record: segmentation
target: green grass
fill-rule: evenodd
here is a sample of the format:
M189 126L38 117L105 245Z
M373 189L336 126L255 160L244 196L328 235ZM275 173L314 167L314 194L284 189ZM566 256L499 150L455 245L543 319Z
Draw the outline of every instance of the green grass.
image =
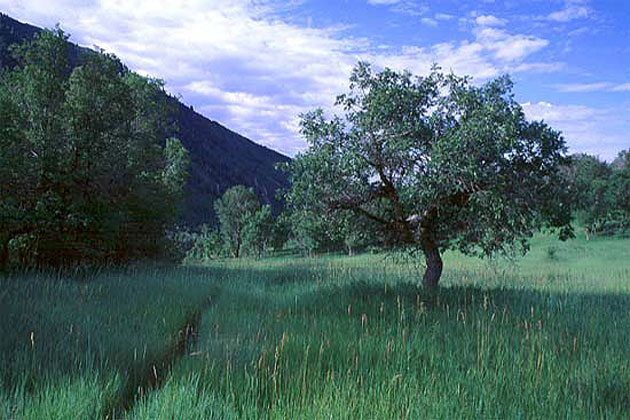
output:
M133 399L138 386L145 385L147 373L163 371L175 352L186 327L217 291L217 280L196 269L144 267L89 274L48 273L16 274L0 278L0 418L92 418L114 412L129 399Z
M564 243L542 236L534 239L530 255L514 260L481 261L452 253L446 255L442 289L432 294L417 287L422 267L413 260L383 255L329 256L314 259L286 258L216 262L207 266L107 272L86 280L34 275L0 279L0 344L1 360L0 418L127 418L131 419L288 418L630 418L630 239L578 239ZM179 332L193 317L199 328L195 340L182 349ZM149 380L155 363L158 380Z

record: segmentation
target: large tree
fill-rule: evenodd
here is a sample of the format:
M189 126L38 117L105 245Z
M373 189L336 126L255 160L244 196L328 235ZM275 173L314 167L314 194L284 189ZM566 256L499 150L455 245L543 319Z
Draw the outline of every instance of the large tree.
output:
M422 249L427 265L422 281L426 287L437 287L442 271L441 253L448 248L456 248L467 254L490 255L498 251L527 250L527 239L537 227L561 228L564 235L570 234L570 212L563 198L565 194L559 169L565 158L565 144L560 134L542 122L529 122L512 94L512 83L508 77L502 77L480 86L471 84L469 79L440 73L436 67L427 77L415 77L407 72L400 73L388 69L375 73L368 64L358 63L351 76L349 93L339 96L336 103L345 113L328 120L320 109L302 116L301 128L311 148L297 156L291 166L292 187L287 196L288 207L297 210L311 208L330 220L346 217L348 211L368 222L356 227L380 234L383 243L392 246L410 246Z

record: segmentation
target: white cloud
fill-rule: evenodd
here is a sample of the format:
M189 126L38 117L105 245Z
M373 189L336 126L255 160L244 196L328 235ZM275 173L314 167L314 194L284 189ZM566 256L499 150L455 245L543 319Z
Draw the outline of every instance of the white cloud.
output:
M395 4L400 2L402 0L367 0L368 3L372 5L390 5Z
M439 24L437 20L432 18L431 18L426 17L421 19L421 23L425 25L435 27Z
M592 82L594 83L568 84L558 84L554 86L558 91L568 93L604 92L602 91L610 92L623 92L630 91L630 83L618 84L618 85L608 82Z
M476 31L477 41L483 45L486 49L492 51L495 57L500 60L509 61L516 61L521 60L547 46L549 41L534 36L518 34L512 35L501 29L486 27Z
M596 83L571 84L559 84L555 86L557 90L561 92L576 93L589 92L600 91L608 88L611 84L604 82L600 82Z
M499 72L498 68L485 56L483 46L477 43L471 43L465 42L458 45L454 43L443 43L433 46L431 52L434 61L438 63L447 71L452 71L457 74L467 74L472 75L477 79L486 79L498 76Z
M496 17L492 15L480 15L475 18L476 25L477 24L481 26L504 26L508 22L504 19L501 19Z
M403 1L398 1L392 6L391 11L407 15L416 17L424 15L430 11L429 7L425 4L422 3L415 0L401 0Z
M617 92L625 92L630 91L630 83L625 83L616 86L611 89L612 91Z
M570 5L570 4L562 10L551 13L547 17L548 20L559 22L568 22L572 20L581 19L589 17L590 13L589 8L582 6Z
M557 105L546 102L539 102L535 103L528 102L521 104L527 117L531 120L544 120L552 127L561 131L567 143L570 153L587 153L599 156L609 161L613 159L619 151L627 147L628 139L623 128L626 124L626 115L630 110L624 107L614 108L596 108L580 105Z
M509 67L508 72L515 73L522 73L526 72L537 73L549 73L561 71L566 69L567 67L566 63L560 62L528 62L526 63L521 63L514 66Z
M523 108L526 113L527 117L533 120L544 120L548 122L553 122L574 123L594 118L599 113L596 109L581 105L555 105L548 102L541 101L536 103L526 102L522 104Z
M450 20L455 19L455 16L450 14L442 13L436 13L433 17L437 20L442 20L446 21Z

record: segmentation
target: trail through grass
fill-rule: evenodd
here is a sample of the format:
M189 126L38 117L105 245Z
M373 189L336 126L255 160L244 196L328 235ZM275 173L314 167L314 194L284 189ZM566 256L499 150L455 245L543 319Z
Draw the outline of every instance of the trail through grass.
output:
M216 280L208 277L209 273L192 268L143 267L92 273L86 278L82 273L34 273L0 277L0 412L4 418L79 418L112 417L146 390L142 388L148 383L164 379L157 376L167 370L173 354L190 324L217 291ZM152 373L157 377L153 381L146 377Z

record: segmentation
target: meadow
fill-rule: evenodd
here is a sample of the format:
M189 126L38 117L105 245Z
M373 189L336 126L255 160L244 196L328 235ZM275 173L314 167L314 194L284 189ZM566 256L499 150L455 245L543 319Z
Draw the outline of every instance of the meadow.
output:
M578 238L564 243L547 236L537 236L526 258L479 260L448 252L440 291L430 292L417 287L423 268L417 260L401 255L365 254L352 257L333 255L314 258L281 257L258 260L226 260L198 266L141 266L117 270L5 274L0 279L0 419L103 419L406 418L630 418L630 239Z

